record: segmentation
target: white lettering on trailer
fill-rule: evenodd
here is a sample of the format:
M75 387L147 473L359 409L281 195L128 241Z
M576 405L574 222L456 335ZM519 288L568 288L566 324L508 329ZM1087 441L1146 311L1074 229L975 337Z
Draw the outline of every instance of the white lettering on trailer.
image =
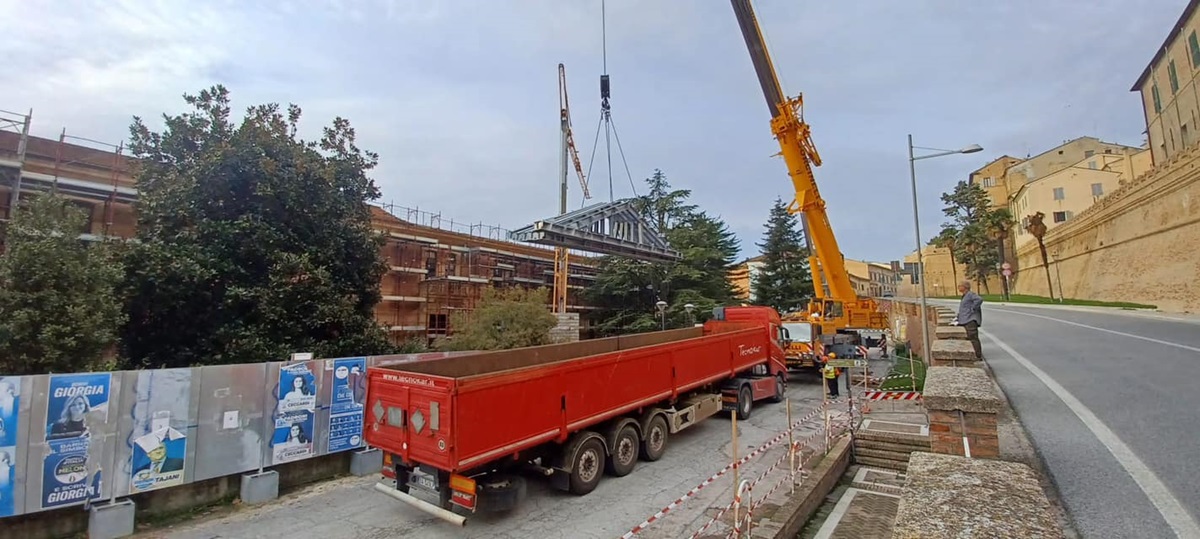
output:
M383 378L388 381L398 382L431 387L435 387L435 383L432 380L392 374L384 374Z
M740 356L747 356L760 353L762 352L762 347L757 345L748 347L745 345L739 345Z

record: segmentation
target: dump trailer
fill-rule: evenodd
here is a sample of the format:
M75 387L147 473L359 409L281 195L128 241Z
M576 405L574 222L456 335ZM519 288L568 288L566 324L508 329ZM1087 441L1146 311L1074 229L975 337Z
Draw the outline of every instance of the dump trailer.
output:
M724 410L746 419L757 400L782 401L786 390L786 368L778 314L769 307L717 307L714 318L698 327L477 354L368 369L366 441L384 452L385 476L376 489L431 514L460 525L475 511L509 511L524 497L527 475L544 476L554 486L580 496L593 491L605 473L618 477L632 473L638 460L653 461L663 456L672 435Z

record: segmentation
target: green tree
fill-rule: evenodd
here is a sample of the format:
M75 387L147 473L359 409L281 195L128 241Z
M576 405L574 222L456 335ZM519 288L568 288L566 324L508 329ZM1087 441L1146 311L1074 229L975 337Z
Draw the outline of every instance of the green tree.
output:
M988 276L996 271L996 267L1000 262L1000 253L997 247L996 229L1009 229L1013 224L1011 213L1005 208L993 208L985 191L977 184L960 181L951 192L942 194L941 199L946 205L942 211L951 221L943 227L957 231L954 254L956 258L967 266L967 272L986 289Z
M550 340L550 331L557 323L556 317L547 310L548 291L544 289L530 290L519 288L488 288L476 309L470 313L455 313L451 324L456 330L453 336L439 343L439 348L446 350L499 350L548 344Z
M112 349L124 316L115 292L122 276L117 246L106 242L88 243L78 237L90 219L83 211L59 195L52 193L28 198L28 206L18 210L7 226L6 252L0 256L0 373L18 375L87 371L103 367L103 357Z
M125 283L129 319L122 332L123 351L130 366L165 367L279 360L298 350L329 356L388 353L392 349L373 317L374 306L380 301L379 282L385 268L379 256L382 238L372 231L367 203L380 195L367 173L378 163L376 154L357 148L354 131L345 119L336 118L317 142L296 138L301 112L297 106L261 105L250 108L239 124L232 121L228 90L218 86L184 98L193 110L177 116L164 115L165 131L153 133L140 118L133 119L130 148L140 162L135 174L140 190L138 244L129 255Z
M734 296L734 291L726 276L734 264L739 248L737 239L724 222L706 214L687 202L690 191L672 189L665 175L656 169L654 176L645 180L650 187L649 193L636 200L646 220L657 227L670 245L681 253L682 260L671 263L648 263L620 257L601 257L597 281L585 291L588 301L600 309L594 314L598 331L604 335L657 330L662 326L655 307L657 301L667 301L666 324L670 327L680 327L690 320L701 321L709 317L713 307L729 303ZM687 313L686 304L694 305L693 313Z
M808 300L814 295L814 290L803 233L798 227L798 219L787 211L787 205L778 197L770 210L762 243L755 244L761 249L764 264L753 279L754 303L771 306L781 313L791 312L806 306Z

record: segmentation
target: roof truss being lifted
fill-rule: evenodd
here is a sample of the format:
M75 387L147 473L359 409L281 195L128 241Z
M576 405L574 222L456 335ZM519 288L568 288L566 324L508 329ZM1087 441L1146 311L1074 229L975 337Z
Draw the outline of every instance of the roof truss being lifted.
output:
M531 225L509 233L509 240L559 247L601 254L620 256L647 261L675 261L681 259L681 254L672 249L656 230L641 217L633 206L634 200L628 199L612 202L595 204L558 216L538 221Z

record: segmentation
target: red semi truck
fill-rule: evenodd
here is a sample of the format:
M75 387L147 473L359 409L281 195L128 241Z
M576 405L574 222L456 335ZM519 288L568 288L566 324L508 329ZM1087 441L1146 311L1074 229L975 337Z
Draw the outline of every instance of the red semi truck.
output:
M513 509L525 494L525 471L547 476L554 486L581 496L594 490L605 472L618 477L631 473L638 459L653 461L665 454L670 436L723 410L747 419L756 400L782 401L786 390L786 364L779 315L769 307L717 307L714 318L701 327L476 354L369 369L365 434L367 443L384 451L384 475L396 481L376 484L376 489L441 518L462 525L466 515L479 511Z

